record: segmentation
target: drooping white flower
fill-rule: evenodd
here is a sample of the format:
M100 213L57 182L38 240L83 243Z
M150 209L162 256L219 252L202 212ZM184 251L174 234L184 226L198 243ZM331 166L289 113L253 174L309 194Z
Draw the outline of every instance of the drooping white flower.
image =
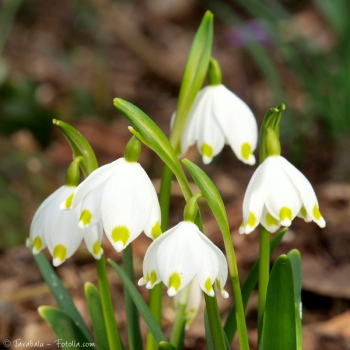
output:
M186 153L187 149L196 142L198 150L202 155L204 164L211 163L213 157L221 151L225 144L229 144L238 159L247 164L254 165L256 160L253 154L257 144L257 139L258 133L256 120L252 112L245 102L243 101L223 85L208 85L198 93L187 119L181 138L181 152L183 156Z
M207 295L214 296L213 283L216 290L220 291L223 297L228 298L228 293L222 288L226 282L228 270L226 260L223 253L202 233L194 223L187 221L183 221L163 234L151 244L146 253L143 265L143 276L137 284L144 285L149 289L161 281L168 287L168 295L173 296L191 282L194 277L197 276L200 287Z
M198 312L201 305L202 297L202 292L197 279L195 276L190 286L189 295L184 314L185 318L185 326L186 330L188 330L193 322ZM180 293L176 294L174 300L176 308L181 302L179 295L181 295L181 291Z
M121 251L144 231L146 235L153 239L157 238L161 234L160 223L160 209L157 195L154 186L146 173L139 163L135 162L130 162L122 158L103 166L96 170L77 187L72 196L66 199L61 205L61 209L80 208L80 218L78 224L80 228L84 229L93 225L102 220L104 230L113 247L119 252Z
M282 156L277 155L267 157L263 163L258 167L250 181L244 197L243 206L243 221L238 232L248 234L254 230L260 222L269 232L275 232L281 225L286 226L290 226L293 219L297 216L301 217L307 222L314 221L321 227L325 227L326 224L320 212L318 202L314 191L310 183L305 176Z
M36 254L47 246L53 258L53 265L58 266L74 254L83 239L84 239L87 247L90 252L96 259L100 259L103 252L101 245L102 235L102 227L100 223L90 228L85 232L78 228L76 224L79 218L79 213L77 209L70 212L62 212L59 207L61 202L72 194L76 188L75 186L68 186L64 185L53 193L40 205L33 218L30 230L30 236L27 242L27 246L33 246L33 253Z

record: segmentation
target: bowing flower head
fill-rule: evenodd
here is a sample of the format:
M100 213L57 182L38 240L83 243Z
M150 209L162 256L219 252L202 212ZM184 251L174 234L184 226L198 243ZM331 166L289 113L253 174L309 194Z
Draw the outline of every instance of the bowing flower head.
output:
M238 97L221 83L221 71L219 78L211 78L211 71L220 69L217 62L211 58L211 65L209 69L209 77L210 85L199 91L188 116L181 137L181 155L184 155L190 146L197 142L197 148L202 157L205 164L210 163L215 155L219 154L226 143L231 147L238 159L247 164L254 165L256 161L253 153L257 144L257 124L254 116L247 104Z
M214 296L214 288L222 293L222 297L228 298L228 293L222 288L226 282L228 270L226 260L223 253L203 234L193 222L187 221L182 221L177 225L164 233L151 244L146 253L143 265L143 276L137 284L144 285L149 289L161 281L168 287L168 295L172 297L189 284L196 275L200 286L203 291L210 296Z
M101 224L98 223L84 232L76 226L79 217L79 213L77 209L70 212L62 212L59 208L61 202L72 194L77 186L70 184L62 186L48 197L40 206L36 212L32 221L30 231L30 236L27 240L27 247L33 246L32 250L35 255L47 246L53 258L53 266L59 266L68 258L72 256L78 248L82 240L84 240L88 249L95 259L100 259L103 252L101 245L102 237L103 233ZM69 172L74 167L79 175L78 166L79 160L72 162Z
M139 163L135 161L134 153L130 158L126 150L125 158L121 158L96 170L78 186L72 195L62 202L61 209L70 209L80 208L80 218L78 224L80 228L85 229L94 225L100 221L102 221L103 228L109 240L115 249L119 252L121 251L144 231L146 235L153 239L157 238L161 234L160 223L160 209L157 195L154 186L146 173ZM135 137L126 149L132 149L135 143L141 144ZM139 150L136 153L138 158Z
M323 228L326 224L320 212L318 202L314 191L310 183L303 174L283 157L279 155L280 151L275 152L269 151L270 154L256 170L248 185L243 202L243 221L238 232L248 234L254 230L260 222L269 232L275 232L281 225L286 226L290 226L293 219L297 216L301 217L307 222L313 221Z

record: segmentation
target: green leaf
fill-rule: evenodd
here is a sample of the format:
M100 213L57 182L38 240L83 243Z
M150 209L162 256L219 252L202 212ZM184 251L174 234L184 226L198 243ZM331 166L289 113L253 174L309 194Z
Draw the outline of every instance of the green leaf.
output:
M73 320L75 324L81 331L85 336L88 341L93 342L93 339L88 328L74 304L68 292L55 272L51 265L47 260L43 253L36 254L32 254L37 264L41 274L47 284L59 307Z
M207 11L204 16L195 36L186 65L180 90L178 102L176 110L176 114L170 138L170 142L176 150L178 149L181 136L188 115L196 96L204 81L208 68L211 55L213 40L213 14L209 11Z
M293 274L294 291L295 305L296 326L297 340L297 349L302 350L302 329L301 312L302 304L301 300L302 282L302 267L301 254L297 249L293 249L287 254L289 259L291 263Z
M246 308L249 299L258 281L259 267L259 260L258 258L248 275L241 289L244 308ZM230 311L227 317L224 327L225 332L229 342L231 344L233 340L235 333L237 329L237 325L235 313L235 306L233 306ZM289 228L284 228L271 240L270 247L271 256L276 248L278 246L288 229Z
M285 255L281 255L274 264L271 272L268 286L262 333L261 350L297 350L296 339L295 306L294 297L294 291L292 267L289 258Z
M158 345L158 349L163 350L176 350L176 347L175 347L170 343L163 341L161 341Z
M282 116L282 112L286 109L284 104L280 104L280 105L274 108L270 108L266 114L263 121L261 128L260 135L260 150L259 163L261 164L267 157L268 156L266 148L266 140L267 130L270 126L271 127L275 133L278 139L279 139L280 133L280 124Z
M98 168L98 165L96 157L92 148L86 139L79 131L69 124L65 122L58 120L54 119L53 124L57 125L60 129L70 145L72 149L73 155L73 159L79 156L83 156L85 161L80 163L85 176L86 177L93 171Z
M129 120L135 129L130 129L131 132L142 142L156 153L170 169L176 177L187 202L192 197L192 193L189 186L185 175L174 149L165 135L154 121L140 109L129 102L119 98L115 98L113 101L116 108L124 115L127 120Z
M124 286L128 291L140 314L144 320L147 325L149 330L152 332L153 336L157 343L159 343L162 341L167 341L167 340L162 331L159 325L154 318L149 308L138 291L134 284L123 270L116 263L109 259L109 262L117 273L122 281Z
M49 306L42 306L37 309L40 315L50 326L54 331L58 338L56 344L56 346L60 345L61 348L65 350L72 349L78 349L85 346L89 343L89 348L92 348L96 346L92 346L93 342L84 335L81 330L69 316L68 314L63 311L53 307Z
M102 305L99 291L91 282L87 282L84 287L85 295L89 311L90 317L92 322L92 326L96 338L97 344L100 349L108 349L109 345L105 323L103 315Z
M209 319L207 311L207 310L205 307L204 313L205 331L206 338L206 342L207 350L214 350L214 346L212 337L210 328Z
M127 287L124 285L125 306L126 310L128 328L129 350L137 350L142 349L142 340L139 321L139 315L135 304L132 299ZM134 279L133 262L132 249L130 243L123 251L123 264L124 270L127 275L132 282Z

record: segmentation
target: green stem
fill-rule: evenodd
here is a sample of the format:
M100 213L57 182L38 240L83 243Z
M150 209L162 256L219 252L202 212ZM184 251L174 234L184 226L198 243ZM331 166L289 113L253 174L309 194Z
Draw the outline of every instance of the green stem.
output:
M129 349L132 350L137 350L142 349L142 340L139 321L139 317L137 309L126 287L124 285L124 290L126 309L128 329ZM132 282L134 281L133 260L133 256L131 244L129 244L123 251L123 264L124 270Z
M171 191L171 185L173 176L172 172L168 166L164 165L163 174L162 173L160 192L159 197L159 201L161 209L161 227L163 232L167 230L168 226L169 212L170 203Z
M258 312L258 343L260 343L263 325L263 321L265 306L268 283L269 279L270 261L270 233L262 226L260 226L260 239L259 262L259 289Z
M221 320L220 316L216 297L211 297L204 293L203 292L205 299L207 312L208 314L210 329L212 337L214 348L216 350L222 350L226 349L226 342L224 333L223 328L221 324Z
M114 313L114 309L111 296L108 280L107 271L105 263L105 258L104 253L99 260L96 260L96 264L98 275L99 290L100 290L102 306L107 332L109 347L110 350L121 350L123 349L120 337L119 332Z
M170 341L176 348L177 349L182 349L183 340L184 336L185 328L185 316L186 304L179 304L176 310L176 316L174 322L171 336Z

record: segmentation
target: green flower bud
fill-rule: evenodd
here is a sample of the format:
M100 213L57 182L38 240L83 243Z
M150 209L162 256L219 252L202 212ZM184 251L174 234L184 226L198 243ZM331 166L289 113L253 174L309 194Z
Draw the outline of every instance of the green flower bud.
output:
M187 203L184 209L184 215L183 213L184 221L194 222L197 216L198 212L198 210L197 199L203 195L200 192L192 197L191 198Z
M139 158L141 150L141 142L134 136L133 135L125 147L124 156L125 160L132 163L135 162L137 162Z
M220 85L222 81L222 73L221 68L218 62L215 58L211 57L209 63L208 73L207 74L210 86L211 85Z
M72 161L66 172L65 181L65 185L68 186L77 186L80 180L80 171L79 167L81 162L84 161L84 157L82 156L78 156Z

